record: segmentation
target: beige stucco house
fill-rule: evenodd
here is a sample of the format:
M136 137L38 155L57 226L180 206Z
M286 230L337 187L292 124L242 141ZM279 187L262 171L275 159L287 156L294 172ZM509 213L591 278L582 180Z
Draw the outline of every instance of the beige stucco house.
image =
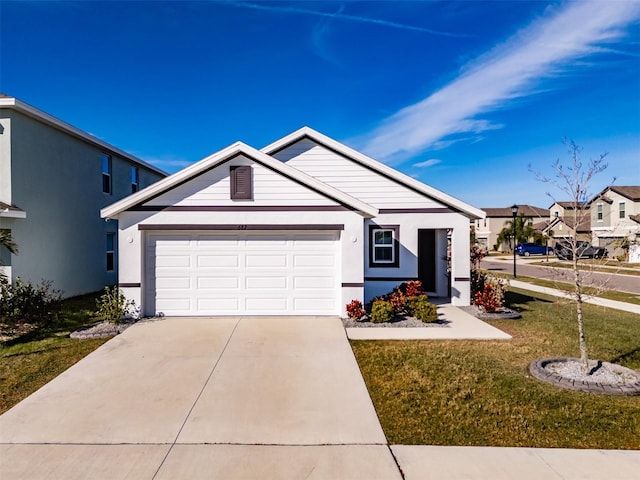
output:
M640 241L640 186L610 186L602 191L590 202L591 208L590 222L592 234L592 244L606 248L611 256L619 254L623 251L617 246L622 239L626 238L632 243Z
M485 214L485 218L476 219L472 224L475 230L476 242L480 247L489 251L507 251L509 247L503 244L498 245L498 237L501 230L507 226L507 224L513 220L512 207L507 207L503 208L481 208ZM542 221L546 221L549 217L549 210L524 204L526 205L518 205L518 216L522 214L534 226Z

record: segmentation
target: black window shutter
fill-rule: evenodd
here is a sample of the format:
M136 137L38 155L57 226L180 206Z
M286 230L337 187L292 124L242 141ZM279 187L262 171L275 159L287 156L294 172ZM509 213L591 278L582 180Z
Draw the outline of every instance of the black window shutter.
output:
M230 169L231 199L252 199L252 168L249 166L231 166Z

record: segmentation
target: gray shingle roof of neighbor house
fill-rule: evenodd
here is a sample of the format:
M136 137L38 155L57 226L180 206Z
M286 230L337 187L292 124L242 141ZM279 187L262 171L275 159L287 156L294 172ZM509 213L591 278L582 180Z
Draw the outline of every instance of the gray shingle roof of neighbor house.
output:
M556 205L556 204L565 209L573 209L575 204L575 202L571 201L557 201L552 204L550 208L554 205ZM589 204L587 203L582 203L579 205L582 209L589 208Z
M640 225L640 214L638 215L630 215L629 218L637 223L639 223Z
M113 153L130 161L164 176L168 175L164 171L110 144L67 123L13 97L0 93L0 109L6 108L14 110L31 117L54 128L62 131L74 137L79 138L104 150L108 153Z
M524 205L518 205L518 215L524 215L525 217L538 218L549 218L549 209L540 208L528 205ZM482 208L487 217L513 217L511 207L506 207L504 208Z

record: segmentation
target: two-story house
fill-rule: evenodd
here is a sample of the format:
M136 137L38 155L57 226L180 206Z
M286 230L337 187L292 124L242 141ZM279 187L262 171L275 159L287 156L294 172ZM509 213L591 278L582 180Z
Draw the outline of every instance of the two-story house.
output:
M151 165L126 153L111 145L17 99L0 94L0 229L9 230L20 251L15 256L5 250L0 252L1 269L11 279L19 278L36 283L45 280L52 282L55 289L63 290L66 297L98 290L108 285L117 283L117 221L106 222L100 216L100 209L165 177L165 173Z
M475 230L476 242L482 249L502 252L508 250L509 246L502 243L498 245L498 237L500 233L513 219L512 207L507 207L503 208L482 208L487 217L475 220L472 224ZM528 221L532 227L537 228L541 222L545 222L549 217L549 210L528 205L518 205L518 216L523 215Z
M611 257L622 253L620 246L622 240L626 238L632 243L636 241L640 231L640 186L611 186L598 193L591 202L591 214L590 219L592 234L592 244L606 248Z
M589 208L589 204L576 205L573 201L556 201L549 208L550 216L546 224L542 230L543 234L551 238L551 244L555 244L557 241L566 240L574 238L579 241L591 241L591 229Z

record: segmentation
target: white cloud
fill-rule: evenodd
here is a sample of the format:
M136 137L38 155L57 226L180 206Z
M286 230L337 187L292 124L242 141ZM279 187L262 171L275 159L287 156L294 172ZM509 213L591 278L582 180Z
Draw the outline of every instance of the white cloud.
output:
M430 167L438 164L441 163L441 159L428 159L428 160L420 162L413 164L413 167L422 168Z
M549 8L545 15L484 55L466 65L458 78L418 103L406 107L384 120L379 127L353 142L367 154L390 163L398 162L435 146L447 137L446 143L458 141L455 135L475 134L502 127L487 120L475 118L480 114L504 108L511 100L535 93L536 84L542 79L557 75L571 66L576 60L602 51L605 44L619 39L625 35L624 28L640 17L640 1L582 1L569 3L558 11Z

